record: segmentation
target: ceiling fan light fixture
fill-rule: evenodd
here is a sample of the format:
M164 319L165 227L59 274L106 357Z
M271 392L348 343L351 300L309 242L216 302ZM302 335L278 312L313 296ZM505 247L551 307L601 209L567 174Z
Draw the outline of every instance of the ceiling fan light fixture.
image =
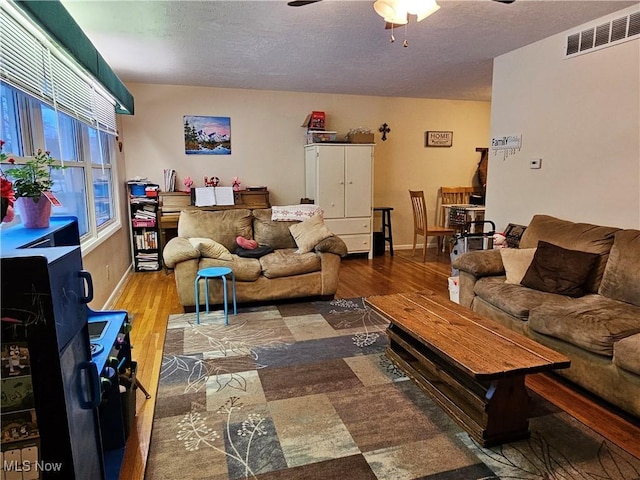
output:
M419 2L421 9L415 12L417 16L417 21L419 22L437 11L440 7L435 0L423 0ZM409 11L410 14L414 12Z
M378 15L384 18L391 16L395 13L394 6L393 4L396 3L392 0L378 0L374 2L374 9Z
M377 14L384 18L385 21L396 25L404 25L408 23L408 14L416 15L418 21L420 21L437 11L440 7L435 0L376 0L373 6Z
M396 26L399 25L406 25L408 22L408 17L406 13L404 15L398 14L395 15L397 16L389 17L385 17L385 21Z
M385 21L396 25L403 25L408 23L407 12L403 7L403 3L402 0L377 0L374 4L374 9L378 15L384 18Z

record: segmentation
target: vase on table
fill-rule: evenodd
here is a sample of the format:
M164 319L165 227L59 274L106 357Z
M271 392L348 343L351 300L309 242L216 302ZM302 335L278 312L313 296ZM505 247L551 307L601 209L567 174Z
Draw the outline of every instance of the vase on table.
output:
M42 193L39 198L25 197L21 197L17 198L15 203L22 223L25 228L49 228L52 204Z

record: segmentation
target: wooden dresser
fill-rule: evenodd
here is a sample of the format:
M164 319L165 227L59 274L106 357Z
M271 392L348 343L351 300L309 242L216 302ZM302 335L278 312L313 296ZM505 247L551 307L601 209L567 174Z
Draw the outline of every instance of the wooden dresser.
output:
M166 242L177 235L178 220L181 212L188 209L194 209L210 211L245 208L251 209L270 208L269 193L267 190L242 190L234 193L234 205L219 206L197 207L193 205L192 198L190 194L186 192L159 192L160 206L158 212L158 222L160 230L160 249L163 250Z

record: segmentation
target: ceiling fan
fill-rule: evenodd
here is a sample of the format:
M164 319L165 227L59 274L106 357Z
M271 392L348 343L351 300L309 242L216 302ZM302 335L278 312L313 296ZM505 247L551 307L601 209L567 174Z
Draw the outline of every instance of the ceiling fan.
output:
M288 2L287 5L294 7L306 6L307 5L319 2L320 0L294 0ZM510 4L514 2L516 0L492 0L501 3Z
M400 10L396 10L396 1L399 5L400 0L383 0L374 2L374 8L379 15L385 18L385 29L393 29L407 24L408 20L408 13L412 13L417 14L417 20L420 21L436 11L440 8L434 0L425 0L419 3L418 0L408 0L413 10L407 8L407 4L403 5L404 9L400 5ZM287 3L288 6L299 7L319 2L320 0L292 0ZM515 0L492 0L500 3L509 4L515 2ZM383 4L379 7L378 8L378 4ZM392 33L392 41L394 40Z

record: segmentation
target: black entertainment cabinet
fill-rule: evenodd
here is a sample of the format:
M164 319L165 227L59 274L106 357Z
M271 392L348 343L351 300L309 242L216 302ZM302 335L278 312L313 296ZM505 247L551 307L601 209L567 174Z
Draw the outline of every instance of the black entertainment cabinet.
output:
M45 229L24 229L21 225L0 230L1 274L1 307L2 389L1 416L2 478L21 480L43 479L118 480L129 427L135 413L135 364L132 360L127 311L93 311L88 306L93 294L91 275L82 269L77 220L72 217L52 217L50 227Z

